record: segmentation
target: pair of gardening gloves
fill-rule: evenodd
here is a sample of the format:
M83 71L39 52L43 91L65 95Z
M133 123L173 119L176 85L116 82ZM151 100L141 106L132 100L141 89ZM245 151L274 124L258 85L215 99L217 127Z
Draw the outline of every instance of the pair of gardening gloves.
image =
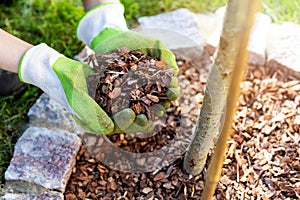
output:
M32 84L40 88L51 97L60 103L71 113L73 117L86 131L97 134L108 134L126 132L126 133L147 132L153 130L153 123L148 120L145 121L145 116L141 115L136 116L134 112L129 108L119 111L111 117L100 107L88 93L87 84L87 79L89 75L94 73L93 69L89 66L83 63L68 58L43 43L29 49L23 56L19 64L19 77L24 82ZM120 3L107 2L99 5L86 13L80 21L77 28L77 37L99 54L110 52L122 47L126 47L132 50L137 50L156 58L167 62L169 68L174 68L174 75L172 83L169 87L167 93L168 102L174 100L179 96L178 83L175 77L178 71L178 67L176 63L174 54L163 45L159 40L144 36L136 32L128 30L124 16L124 6ZM159 108L164 109L164 106L155 106Z

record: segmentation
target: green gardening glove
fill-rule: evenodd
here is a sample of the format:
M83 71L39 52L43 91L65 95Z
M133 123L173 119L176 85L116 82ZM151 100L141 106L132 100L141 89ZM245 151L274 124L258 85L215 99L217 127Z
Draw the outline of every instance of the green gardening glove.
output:
M94 73L91 67L80 62L70 59L59 53L45 44L40 44L29 49L23 56L19 64L19 76L21 81L32 84L40 88L52 98L59 102L62 105L69 111L77 122L88 132L99 134L110 134L114 133L115 127L114 122L88 94L87 83L87 78L89 75ZM126 109L115 115L124 115L127 122L125 128L128 128L132 124L135 119L135 113L130 109Z
M166 61L168 63L168 67L174 69L174 75L167 91L167 97L170 102L177 99L180 93L178 88L178 82L176 76L178 72L178 66L177 66L174 54L159 40L128 30L124 16L124 8L121 3L110 2L99 5L88 12L80 21L77 28L77 37L93 49L96 53L101 54L113 51L119 48L126 47L134 51L140 51L148 55L157 59ZM127 130L121 129L125 132L132 132L145 131L145 125L147 125L147 130L151 129L153 123L140 123L140 121L135 121ZM165 102L160 106L154 106L158 111L158 115L162 115L164 110L169 106L169 102ZM120 120L126 117L120 116ZM138 120L145 117L141 116ZM115 123L119 123L116 119Z

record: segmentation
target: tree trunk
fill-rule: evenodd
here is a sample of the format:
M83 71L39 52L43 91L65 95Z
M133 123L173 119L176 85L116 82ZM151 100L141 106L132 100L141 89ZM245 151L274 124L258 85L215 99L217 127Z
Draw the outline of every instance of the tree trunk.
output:
M232 74L235 61L239 47L240 37L243 30L243 20L239 19L244 16L243 11L239 10L238 5L240 1L238 0L229 0L228 3L223 24L223 29L221 34L219 46L214 56L214 60L211 66L211 70L208 78L203 101L194 135L184 159L184 167L186 171L192 175L199 175L203 169L206 162L206 159L210 149L214 143L214 139L217 139L222 128L222 116L226 113L225 107L227 95L232 78Z
M236 10L238 10L238 13L244 13L235 20L240 20L243 22L235 24L243 26L243 32L241 32L240 37L239 45L237 47L238 52L235 58L231 58L235 61L232 76L234 77L231 81L226 102L226 110L224 122L224 127L223 127L212 156L210 162L205 180L205 186L201 196L201 200L205 200L212 199L215 192L216 187L219 181L221 174L224 160L224 156L227 146L227 141L231 134L232 126L232 122L236 111L237 103L239 99L240 93L240 83L243 78L247 68L247 61L249 57L249 52L247 51L247 47L250 35L250 32L254 22L254 16L258 9L261 5L261 0L247 0L243 1L239 1L236 5Z

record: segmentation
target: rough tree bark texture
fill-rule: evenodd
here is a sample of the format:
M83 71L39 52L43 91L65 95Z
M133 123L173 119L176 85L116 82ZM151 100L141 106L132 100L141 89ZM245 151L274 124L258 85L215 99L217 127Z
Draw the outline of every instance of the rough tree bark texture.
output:
M203 169L209 151L213 144L215 139L218 137L220 129L222 129L222 117L226 111L225 106L227 96L232 77L232 73L236 57L242 29L243 21L238 19L243 16L243 13L238 10L237 7L239 0L229 0L228 3L223 24L222 34L221 34L219 46L214 56L214 61L212 64L210 73L208 78L203 102L194 135L184 159L184 167L186 171L192 175L199 175Z

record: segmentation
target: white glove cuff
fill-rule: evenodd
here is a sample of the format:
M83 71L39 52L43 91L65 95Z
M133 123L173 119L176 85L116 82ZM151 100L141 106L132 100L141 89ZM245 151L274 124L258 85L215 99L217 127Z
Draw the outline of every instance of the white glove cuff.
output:
M124 8L122 4L120 3L112 3L105 5L101 5L98 7L88 12L87 13L80 21L77 27L77 37L87 45L91 48L91 43L94 38L105 28L107 27L111 27L118 28L124 30L128 30L124 16Z
M43 78L40 76L47 76L48 71L53 71L52 68L53 65L59 57L63 57L64 56L45 44L43 43L42 43L31 48L26 52L22 59L19 67L19 71L21 80L27 83L33 84L36 85L34 83L38 77Z
M67 109L69 111L72 113L75 113L68 103L65 93L59 79L56 74L53 70L52 67L58 58L65 56L43 43L29 49L24 55L19 65L19 76L22 81L37 86Z

